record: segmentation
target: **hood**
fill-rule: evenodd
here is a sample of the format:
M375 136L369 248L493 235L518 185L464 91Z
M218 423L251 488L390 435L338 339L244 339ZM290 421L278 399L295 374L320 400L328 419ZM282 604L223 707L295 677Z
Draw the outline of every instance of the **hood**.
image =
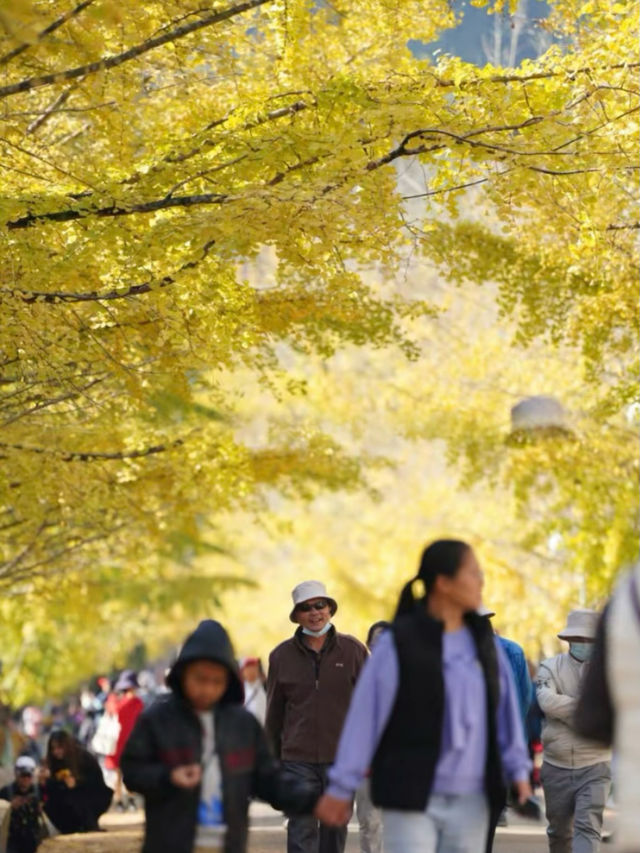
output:
M182 695L180 679L182 670L187 663L197 660L206 660L222 664L230 671L230 680L228 689L221 699L220 703L244 703L244 688L239 676L232 646L228 634L221 624L213 620L203 620L192 634L187 637L177 658L166 677L166 683L175 694Z

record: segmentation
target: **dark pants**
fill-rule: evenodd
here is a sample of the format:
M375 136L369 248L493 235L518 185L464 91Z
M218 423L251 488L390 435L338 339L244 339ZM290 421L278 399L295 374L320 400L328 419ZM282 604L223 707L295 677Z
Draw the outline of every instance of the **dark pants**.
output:
M287 847L287 853L343 853L346 843L347 827L329 828L321 824L311 815L297 815L289 817L288 824ZM307 786L315 789L318 797L323 793L327 784L327 771L331 765L284 761L284 766L287 770L305 782Z

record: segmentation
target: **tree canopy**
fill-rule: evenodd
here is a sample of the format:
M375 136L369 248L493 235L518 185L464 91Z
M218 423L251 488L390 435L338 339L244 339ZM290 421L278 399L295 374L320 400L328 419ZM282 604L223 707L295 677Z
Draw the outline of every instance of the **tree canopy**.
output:
M11 594L3 605L18 648L24 640L19 608L77 594L87 608L109 590L124 614L154 585L165 610L175 595L195 601L219 573L214 568L200 580L176 568L231 544L216 526L218 518L254 508L256 498L274 489L311 499L321 489L357 489L367 482L367 448L346 445L319 420L290 421L284 405L276 408L261 443L242 436L242 383L255 383L283 404L307 387L282 357L286 349L321 366L343 347L396 348L419 365L426 349L415 329L431 329L440 309L428 293L406 294L399 273L413 258L437 268L443 280L462 288L487 284L519 346L547 342L579 361L587 414L614 437L637 395L637 3L560 0L542 25L558 37L544 54L515 68L473 66L451 55L417 59L409 41L432 42L456 21L450 3L388 0L199 2L5 1L0 8L0 306L0 460L0 585ZM616 467L593 463L587 481L602 498L602 526L580 532L591 548L619 517L627 555L633 537L628 484L636 481L628 441L611 438ZM495 423L472 434L434 407L424 435L449 438L450 451L476 480L495 456ZM524 451L510 476L525 503L533 493L560 489L554 508L574 506L577 444L563 455L553 486L533 479L535 448Z

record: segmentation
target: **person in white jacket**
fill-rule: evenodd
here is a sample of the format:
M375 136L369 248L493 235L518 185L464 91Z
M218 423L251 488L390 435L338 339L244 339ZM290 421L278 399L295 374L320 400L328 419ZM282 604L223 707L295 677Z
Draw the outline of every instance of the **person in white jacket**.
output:
M640 563L619 586L612 601L610 615L608 675L616 717L614 739L614 746L616 753L616 787L619 810L619 824L616 840L624 853L640 853Z
M574 610L569 614L567 626L557 637L569 642L569 652L544 661L540 666L536 682L536 692L539 705L545 716L542 734L544 757L541 779L545 795L549 853L596 853L600 852L603 815L611 784L611 752L596 742L582 738L575 730L573 719L580 693L580 688L593 648L599 614L591 610Z
M585 737L592 737L608 747L613 743L615 755L615 796L618 813L617 829L614 835L618 853L640 853L640 562L631 571L623 576L603 614L596 637L592 664L584 681L575 721L578 729Z

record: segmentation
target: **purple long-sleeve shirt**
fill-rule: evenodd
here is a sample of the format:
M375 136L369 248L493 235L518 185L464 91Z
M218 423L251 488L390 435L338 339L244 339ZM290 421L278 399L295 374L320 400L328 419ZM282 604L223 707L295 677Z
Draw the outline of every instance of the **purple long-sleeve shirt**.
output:
M465 625L461 630L443 633L443 669L445 692L445 706L440 754L434 778L433 793L446 794L478 793L484 790L487 744L486 689L484 676L471 632ZM398 691L399 665L392 632L386 632L379 639L372 655L364 666L355 689L342 733L335 762L329 773L328 793L338 798L350 799L366 775L391 714ZM506 656L495 638L500 682L500 699L497 711L497 738L506 782L528 780L530 763L523 735L517 694Z

